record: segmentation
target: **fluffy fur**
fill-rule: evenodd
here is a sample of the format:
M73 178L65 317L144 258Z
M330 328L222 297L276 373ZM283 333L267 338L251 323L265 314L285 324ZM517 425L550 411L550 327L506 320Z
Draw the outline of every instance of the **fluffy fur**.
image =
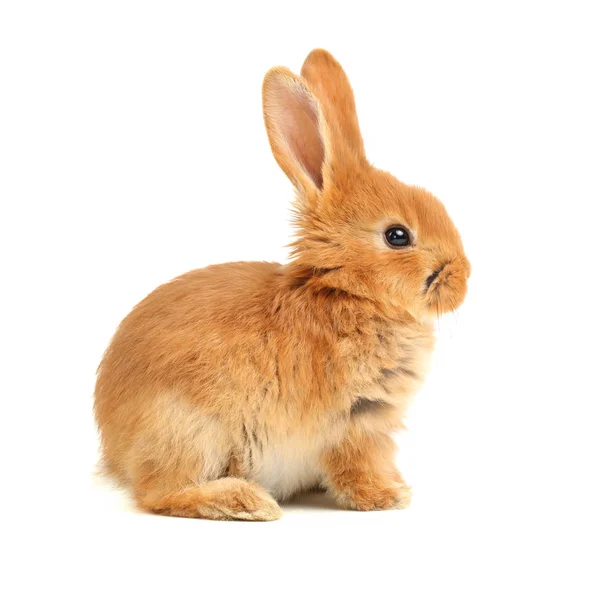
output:
M95 410L107 470L131 489L141 509L169 515L215 519L273 520L281 515L277 502L305 489L326 488L343 507L359 510L402 508L410 502L410 490L395 467L392 433L400 427L408 402L423 380L433 343L432 316L456 308L464 298L470 268L457 231L440 202L425 190L408 186L367 163L350 84L338 62L323 49L309 54L299 77L281 66L268 71L263 84L264 119L274 157L295 186L298 235L288 264L242 262L212 266L186 274L156 289L123 320L100 364L95 394ZM404 248L388 247L383 233L392 225L402 225L411 232L412 245Z

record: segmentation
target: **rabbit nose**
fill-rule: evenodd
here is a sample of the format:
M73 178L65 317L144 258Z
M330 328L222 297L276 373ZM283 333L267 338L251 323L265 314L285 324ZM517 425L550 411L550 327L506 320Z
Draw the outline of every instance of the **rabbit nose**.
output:
M439 268L435 270L427 277L426 282L426 289L430 289L429 288L437 278L439 275L443 270L448 263L443 263Z

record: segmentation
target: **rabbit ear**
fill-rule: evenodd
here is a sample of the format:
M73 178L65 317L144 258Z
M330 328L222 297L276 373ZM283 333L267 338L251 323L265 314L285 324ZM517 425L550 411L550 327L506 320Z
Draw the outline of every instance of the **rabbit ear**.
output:
M298 190L311 195L320 193L323 188L323 174L327 151L326 128L318 102L301 78L284 67L275 67L266 74L263 85L263 114L271 148L275 158L282 169Z
M322 49L315 49L307 56L300 73L310 86L321 105L326 119L337 130L336 134L342 138L355 156L361 160L366 160L364 146L358 122L353 91L349 81L342 67L330 53Z

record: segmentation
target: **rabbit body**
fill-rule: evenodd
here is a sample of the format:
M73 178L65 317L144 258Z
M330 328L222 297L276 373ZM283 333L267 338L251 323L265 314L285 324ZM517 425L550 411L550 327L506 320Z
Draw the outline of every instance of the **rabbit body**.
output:
M318 303L319 291L289 288L284 266L273 263L233 263L193 271L155 290L124 320L101 364L97 387L97 416L103 427L107 467L124 482L132 484L163 471L179 477L182 485L229 475L256 481L280 501L301 490L326 486L327 473L322 463L324 455L348 436L387 434L400 426L407 402L422 380L433 343L431 325L356 316L344 295Z

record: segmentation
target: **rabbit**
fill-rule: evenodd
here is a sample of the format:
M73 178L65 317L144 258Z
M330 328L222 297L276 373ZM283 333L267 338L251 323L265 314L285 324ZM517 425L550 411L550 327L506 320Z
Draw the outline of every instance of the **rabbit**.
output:
M434 320L438 314L456 309L464 300L470 269L458 231L440 201L423 189L406 185L367 162L357 118L353 92L344 70L329 52L317 48L307 56L299 76L280 66L267 71L262 88L264 121L274 158L295 187L295 222L297 233L288 263L242 262L214 265L185 274L153 290L120 324L98 367L94 406L105 470L130 490L140 510L166 515L221 520L271 521L281 517L280 503L305 490L325 490L344 508L364 512L408 507L412 493L396 466L394 433L401 428L410 400L422 384L434 344Z

